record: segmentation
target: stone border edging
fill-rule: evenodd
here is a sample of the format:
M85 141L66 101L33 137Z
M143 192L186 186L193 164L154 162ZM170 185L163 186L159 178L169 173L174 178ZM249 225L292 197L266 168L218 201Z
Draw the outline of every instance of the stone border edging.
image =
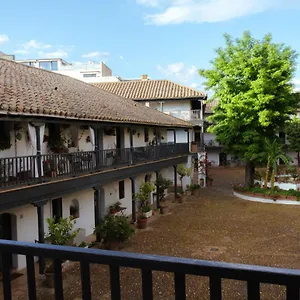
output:
M241 199L256 202L267 203L278 204L295 205L300 205L300 203L299 201L287 200L277 200L275 201L271 199L267 199L263 198L255 197L250 196L241 194L234 191L233 190L233 195Z

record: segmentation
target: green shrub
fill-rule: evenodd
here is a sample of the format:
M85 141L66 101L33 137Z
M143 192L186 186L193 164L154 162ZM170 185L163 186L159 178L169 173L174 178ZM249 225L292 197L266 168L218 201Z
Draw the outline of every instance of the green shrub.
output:
M130 238L133 235L134 231L132 227L130 225L126 217L124 216L120 216L108 215L101 219L101 220L94 230L94 234L97 234L106 243L112 241L117 241L124 242Z
M79 228L74 231L73 230L72 216L68 218L60 218L57 222L57 218L47 218L48 227L48 231L45 236L45 241L51 244L56 245L65 245L71 240L77 236L79 232Z

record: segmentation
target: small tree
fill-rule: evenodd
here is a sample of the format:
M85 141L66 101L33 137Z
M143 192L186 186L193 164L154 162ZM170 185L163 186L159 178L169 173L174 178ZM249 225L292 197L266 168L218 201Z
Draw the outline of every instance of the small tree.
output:
M286 129L287 139L290 144L289 145L290 150L295 151L297 154L297 159L298 167L300 167L300 119L299 119L295 117L289 122L288 123Z
M45 236L45 241L51 243L49 244L58 245L65 245L71 240L77 236L79 232L79 229L73 230L72 216L68 218L60 218L57 223L56 218L47 218L48 227L48 231Z
M139 192L134 195L134 197L135 199L140 201L141 205L141 210L142 214L146 211L149 206L148 204L149 194L155 190L155 186L150 182L143 182L140 187Z
M177 167L177 173L179 176L179 178L181 182L182 193L184 192L183 187L183 178L186 176L190 176L191 172L191 169L187 168L182 164L179 164Z
M159 200L159 202L163 200L165 195L164 191L172 185L172 181L163 177L160 174L154 184L158 186L158 194L157 196Z

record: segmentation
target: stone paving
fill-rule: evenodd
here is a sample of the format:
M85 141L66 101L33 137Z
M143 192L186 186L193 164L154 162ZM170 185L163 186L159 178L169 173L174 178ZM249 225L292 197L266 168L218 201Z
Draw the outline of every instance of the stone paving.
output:
M125 246L123 251L164 255L209 260L260 265L290 268L300 268L299 246L300 206L291 206L256 203L239 199L233 196L231 190L231 183L238 180L243 181L243 170L238 168L212 168L210 173L214 179L212 188L202 189L199 198L192 197L184 204L170 202L171 210L170 214L154 217L146 230L137 230L137 234ZM93 299L110 299L109 288L109 272L106 266L92 265L91 270L91 278ZM121 285L122 299L141 299L141 288L140 271L131 269L121 269ZM174 283L172 274L153 272L154 300L174 299ZM65 300L81 299L81 285L78 266L76 263L64 276ZM209 299L208 279L191 276L187 276L187 299ZM246 283L237 281L223 280L223 299L246 299ZM262 285L261 292L261 299L285 299L285 289L281 287ZM52 291L39 285L38 298L44 300L55 299ZM28 299L25 295L21 296L19 291L18 296L13 299Z

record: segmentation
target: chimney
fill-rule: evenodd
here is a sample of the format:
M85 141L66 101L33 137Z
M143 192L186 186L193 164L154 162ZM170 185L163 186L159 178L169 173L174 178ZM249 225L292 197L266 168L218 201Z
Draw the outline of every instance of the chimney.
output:
M148 79L148 75L147 74L143 74L141 78L143 80L147 80Z

